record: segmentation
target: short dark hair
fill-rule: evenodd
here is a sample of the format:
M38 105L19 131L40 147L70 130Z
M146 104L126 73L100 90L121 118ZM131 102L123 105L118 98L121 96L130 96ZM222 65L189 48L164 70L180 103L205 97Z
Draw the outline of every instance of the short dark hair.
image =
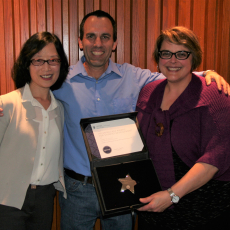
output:
M20 52L19 56L15 62L13 67L12 70L12 79L14 80L16 88L20 88L24 86L27 82L28 84L31 82L31 78L29 70L30 62L32 57L50 43L54 44L61 61L60 73L58 78L54 85L52 85L50 89L53 90L59 89L65 80L67 76L69 67L67 58L62 45L58 37L54 34L52 34L48 32L38 32L30 37L25 43L22 48Z
M85 22L88 17L93 16L100 17L98 18L104 17L108 18L111 22L113 29L113 41L115 42L117 39L117 26L115 21L111 15L106 12L105 12L101 10L96 10L98 11L94 11L84 16L80 25L80 40L83 40L84 34L84 26Z
M154 53L153 51L153 56L157 64L159 63L159 52L161 48L163 41L168 41L174 44L180 45L184 45L185 47L189 49L190 52L192 52L192 66L191 71L195 70L201 64L202 60L202 50L198 39L194 32L190 30L185 27L179 26L175 27L173 27L169 29L167 29L163 31L162 32L157 39L155 46Z

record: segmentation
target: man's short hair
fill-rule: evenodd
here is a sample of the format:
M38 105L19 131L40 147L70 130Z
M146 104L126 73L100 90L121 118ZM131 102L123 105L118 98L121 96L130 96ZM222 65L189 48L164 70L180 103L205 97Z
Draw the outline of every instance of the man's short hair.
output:
M85 21L86 21L88 17L93 16L99 17L100 18L104 17L108 18L111 22L113 29L113 41L115 42L117 39L117 26L115 21L111 15L106 12L105 12L101 10L96 10L98 11L94 11L86 15L85 16L82 20L81 24L80 25L80 40L83 40L84 34L84 27Z

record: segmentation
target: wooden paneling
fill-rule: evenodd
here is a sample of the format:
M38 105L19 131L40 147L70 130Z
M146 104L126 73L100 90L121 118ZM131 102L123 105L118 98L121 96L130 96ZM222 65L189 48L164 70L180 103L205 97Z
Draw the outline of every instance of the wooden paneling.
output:
M151 69L153 71L157 71L157 68L155 63L153 62L152 55L155 44L155 42L160 33L161 29L161 13L162 2L161 0L157 0L153 1L152 0L148 0L147 7L147 33L146 37L147 41L146 50L147 65L145 68Z
M229 63L230 53L230 0L0 0L0 78L0 94L4 94L15 89L11 77L11 70L14 61L17 57L24 42L33 34L37 32L46 30L57 34L63 43L70 65L75 64L83 54L78 47L78 42L79 26L84 15L94 10L101 9L109 13L116 19L118 26L118 46L116 50L112 55L112 59L119 63L127 62L143 68L147 68L153 71L158 71L152 59L152 53L156 39L162 29L177 25L185 26L193 30L199 37L204 54L203 62L199 70L204 69L215 69L230 83L230 67ZM60 211L57 198L56 198L55 203L54 221L53 230L59 229ZM96 230L100 228L99 222L97 222Z
M35 23L36 25L37 23L37 30L39 31L43 31L47 30L46 27L47 29L46 22L46 3L45 5L46 1L44 0L37 0L37 4L36 3L37 10L37 14L35 10L35 12L36 18L37 16ZM31 16L33 15L33 11L30 10ZM31 3L35 3L36 1L31 1ZM33 28L33 27L34 26L30 27ZM40 17L37 17L38 16Z
M54 22L53 17L54 19L53 11L54 9L53 0L47 0L46 3L46 16L47 14L46 25L47 31L54 33L53 32Z
M5 55L4 53L3 56L5 59L5 66L2 67L5 68L5 76L1 76L1 81L5 86L5 88L3 88L3 93L5 93L10 91L13 89L14 89L12 81L10 77L11 73L11 67L13 66L14 58L14 49L13 30L13 14L12 10L13 6L13 2L11 1L4 1L3 4L3 16L4 24L3 26L4 30L3 35L4 33L4 42L5 48L4 46L5 51ZM2 78L6 77L3 80ZM1 91L0 94L2 93Z
M63 43L70 65L75 64L84 53L78 49L78 42L79 26L84 15L94 10L101 9L109 13L116 19L118 26L118 46L116 50L112 55L112 59L119 63L127 62L143 68L147 68L153 71L157 71L156 66L152 59L152 51L154 47L155 41L161 30L172 26L179 25L185 26L193 30L198 35L204 54L204 58L202 63L198 70L207 69L216 69L226 80L230 81L229 73L230 67L229 63L230 51L230 37L229 33L230 16L229 12L230 8L230 0L120 0L14 0L0 0L0 30L1 36L0 41L1 47L0 94L4 94L14 89L14 85L11 79L11 69L14 61L17 57L23 44L30 36L38 31L46 30L57 34Z
M178 3L177 8L178 6L177 11L178 15L177 20L177 24L181 26L184 26L188 28L192 28L191 18L193 14L192 9L192 0L179 0Z
M117 60L115 60L119 63L125 63L123 62L131 63L131 30L132 32L131 23L131 1L129 0L124 1L122 0L117 0L117 24L119 25L117 29L117 35L118 45L116 50L117 56Z
M176 25L177 9L176 5L177 1L178 0L163 0L162 3L163 4L162 19L161 24L162 22L162 29L165 29Z
M62 22L63 26L63 45L67 55L67 56L69 60L69 25L68 27L69 23L69 9L68 0L63 0L62 4L63 14L63 24Z
M229 0L227 1L223 1L223 14L221 18L222 18L222 29L220 38L221 50L221 54L220 59L221 61L219 66L220 68L219 72L228 73L229 75L230 71L230 65L229 61L230 55L230 42L229 44L230 38L230 16L229 12L230 6L230 2ZM227 65L225 64L226 62L227 64Z
M204 34L207 34L208 32L208 39L205 40L204 45L204 60L206 60L204 64L204 68L209 68L217 69L217 67L215 63L216 57L217 59L216 55L211 54L214 53L216 53L216 46L217 28L216 30L217 22L217 2L214 0L210 0L207 5L206 8L206 12L210 12L207 14L206 13L205 22L205 27Z
M14 12L13 16L14 24L14 48L15 56L17 57L19 55L21 47L21 35L20 30L21 32L20 19L20 8L19 1L14 1Z
M50 230L59 230L61 229L60 225L61 211L60 209L58 199L59 201L59 192L55 193L57 194L54 200L54 207L53 220L52 229Z
M78 59L79 52L78 49L78 30L79 26L78 19L78 15L75 13L77 9L78 11L78 6L77 1L73 0L70 0L69 3L69 22L72 22L68 24L69 32L69 43L68 41L69 47L69 51L71 46L71 50L73 50L76 52L69 52L69 61L70 65L73 65Z
M193 19L192 25L193 23L193 28L192 28L195 33L196 33L199 38L200 44L203 51L204 51L204 43L206 39L205 36L205 17L207 12L206 9L205 5L205 1L201 0L194 0L193 11L193 16L192 21ZM204 69L204 58L201 64L199 69Z

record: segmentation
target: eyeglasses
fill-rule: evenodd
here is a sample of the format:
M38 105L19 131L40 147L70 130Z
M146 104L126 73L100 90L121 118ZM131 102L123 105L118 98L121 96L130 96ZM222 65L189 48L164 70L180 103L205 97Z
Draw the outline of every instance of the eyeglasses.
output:
M162 50L164 51L159 51L159 54L160 58L165 59L171 59L174 54L175 56L178 60L184 60L188 58L192 52L184 51L179 51L175 53L173 53L167 50Z
M30 62L31 63L35 66L42 66L46 61L49 65L53 66L56 66L60 64L61 60L59 59L51 59L47 60L39 59L34 59L30 60Z

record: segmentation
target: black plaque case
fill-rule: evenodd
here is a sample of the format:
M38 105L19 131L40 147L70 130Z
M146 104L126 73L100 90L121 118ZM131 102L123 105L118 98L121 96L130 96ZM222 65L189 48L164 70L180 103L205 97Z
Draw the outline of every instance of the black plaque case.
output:
M139 198L143 198L161 190L161 187L152 162L148 155L148 150L137 120L137 112L131 112L129 113L121 114L97 117L87 118L81 119L80 124L88 155L90 162L91 171L94 184L103 216L109 216L127 213L144 205L139 200ZM128 117L134 121L144 146L142 151L129 153L113 157L104 158L102 159L97 156L98 148L90 125L93 123L108 121L119 119L123 119ZM125 178L128 173L137 183L134 187L135 191L134 195L130 190L121 191L122 184L117 180L120 178Z

